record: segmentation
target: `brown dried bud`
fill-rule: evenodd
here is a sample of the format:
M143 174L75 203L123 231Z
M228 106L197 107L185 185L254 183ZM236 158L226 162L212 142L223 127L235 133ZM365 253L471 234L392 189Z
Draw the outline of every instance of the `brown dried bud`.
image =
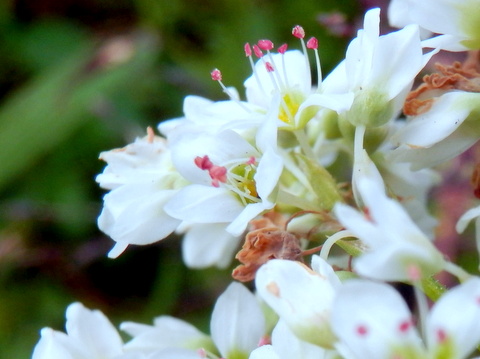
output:
M234 269L232 275L234 279L244 282L255 279L255 274L259 267L271 259L301 260L302 251L300 247L298 238L293 234L275 227L268 227L254 230L250 232L246 235L245 242L241 250L237 253L236 258L243 264Z

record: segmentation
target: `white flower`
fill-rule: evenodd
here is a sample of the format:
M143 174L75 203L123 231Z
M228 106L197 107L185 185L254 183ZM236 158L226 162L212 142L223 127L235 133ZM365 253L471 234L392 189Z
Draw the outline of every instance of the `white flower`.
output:
M425 325L425 339L420 337L413 323L412 316L400 295L391 287L385 284L359 280L348 281L338 291L332 309L332 327L339 340L336 346L340 353L350 359L361 359L365 358L378 359L397 357L407 359L436 358L462 359L467 357L480 342L480 278L474 278L446 292L434 305L429 314L424 312L425 317L421 318Z
M104 207L98 219L98 227L117 242L114 248L109 252L109 256L114 258L121 254L129 244L143 245L152 243L163 239L175 230L181 221L169 215L164 211L163 207L179 189L187 183L175 170L172 165L169 151L163 138L157 137L151 134L123 148L101 153L100 158L108 163L102 174L98 175L96 179L100 186L111 190L104 198Z
M211 339L189 324L177 319L165 316L155 319L153 326L146 325L129 322L122 324L121 328L129 333L134 338L125 345L125 349L137 352L152 353L163 353L167 350L182 349L195 349L203 351L210 357L214 357L218 354L225 358L246 358L258 345L266 333L266 325L264 316L256 297L241 284L233 282L217 300L212 315L210 324L211 332Z
M349 280L338 291L332 306L332 314L331 318L332 328L339 340L335 348L347 359L380 359L391 358L414 359L426 358L424 349L414 326L411 313L402 298L394 289L387 285L363 280Z
M353 125L379 126L386 123L398 114L414 79L431 55L423 55L418 28L415 24L398 31L385 35L379 36L380 9L372 9L366 13L364 20L364 27L352 41L348 47L345 60L324 80L323 87L326 93L351 93L354 97L353 104L348 110L340 113Z
M173 217L192 223L230 223L225 229L234 236L239 236L245 229L249 221L262 212L272 208L275 203L271 197L277 185L283 166L282 158L276 154L274 144L270 145L261 143L254 147L234 131L226 130L215 134L201 134L186 132L172 144L172 154L174 163L179 172L192 183L181 190L173 197L165 207L165 211ZM263 153L259 151L264 149Z
M99 310L89 310L79 303L73 303L67 308L66 317L66 334L49 328L42 329L41 334L41 338L35 347L32 359L106 359L121 358L123 353L123 343L121 338L117 331L107 318Z
M429 276L441 270L444 264L443 257L426 236L411 219L399 203L387 197L381 177L377 176L362 176L356 179L356 184L359 194L364 205L366 214L360 212L344 204L337 203L334 209L335 214L341 223L367 246L367 251L354 260L354 269L361 275L382 280L395 281L411 280L413 274L419 271L421 276Z
M436 33L445 35L435 37L425 42L425 46L432 47L440 47L446 50L455 51L463 51L467 49L476 49L480 48L480 28L478 24L480 17L479 7L480 1L476 0L424 0L420 1L410 0L392 0L390 4L388 13L390 24L397 27L402 27L407 24L415 23L426 29Z
M301 263L287 260L270 260L257 271L255 283L260 296L279 316L288 326L293 333L302 340L331 349L335 337L331 333L329 321L330 312L335 290L341 284L329 265L316 255L313 267L320 272L313 271Z

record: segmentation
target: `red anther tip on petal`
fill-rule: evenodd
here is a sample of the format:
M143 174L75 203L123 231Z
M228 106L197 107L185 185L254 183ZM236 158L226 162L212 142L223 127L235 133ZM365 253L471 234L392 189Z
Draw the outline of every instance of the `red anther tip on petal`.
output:
M303 39L305 37L305 33L304 29L300 25L296 25L292 30L292 32L293 36L298 37L296 38Z
M274 46L273 42L267 39L261 39L263 40L259 40L257 44L258 44L259 48L265 51L273 50Z
M244 45L244 49L246 57L250 57L252 54L252 52L251 47L249 43L247 43Z
M221 81L222 79L222 75L220 71L221 70L215 69L211 72L211 76L212 80L217 81Z
M263 53L260 48L257 45L253 45L253 50L255 54L258 58L262 58L263 57Z
M288 45L286 44L281 45L278 49L278 51L280 54L284 54L287 51Z
M307 42L306 44L307 48L312 49L318 49L318 41L315 37L311 37Z
M267 71L268 72L273 72L274 70L274 68L271 63L267 62L265 64Z

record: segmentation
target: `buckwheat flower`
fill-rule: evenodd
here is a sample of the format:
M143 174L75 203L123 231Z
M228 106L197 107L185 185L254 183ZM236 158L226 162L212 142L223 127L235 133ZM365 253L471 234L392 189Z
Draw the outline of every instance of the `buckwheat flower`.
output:
M265 318L257 298L249 290L239 283L233 282L218 298L213 310L210 325L211 337L205 335L189 324L174 318L163 316L155 319L153 326L146 325L129 322L122 324L121 328L134 338L124 346L126 351L142 352L147 354L152 353L162 353L169 350L182 349L194 350L203 353L202 358L216 358L220 356L224 358L246 359L264 338L266 330Z
M332 327L339 341L335 346L342 356L351 359L378 359L391 358L414 359L427 358L424 347L413 323L412 316L406 304L398 293L391 287L385 284L371 282L364 280L349 280L339 289L333 303L331 319Z
M234 236L239 236L245 229L249 221L262 212L271 208L275 205L274 194L283 166L283 160L276 152L276 131L262 135L260 130L257 134L257 145L253 146L237 133L231 130L227 130L214 134L185 131L172 145L172 153L174 165L183 176L192 183L176 193L164 208L170 216L191 223L205 224L212 223L229 223L225 230Z
M397 27L402 27L407 24L415 23L426 29L443 36L437 36L425 42L424 46L433 47L440 47L446 50L455 51L463 51L469 49L476 49L480 48L480 29L479 25L480 14L479 10L480 2L477 0L426 0L422 1L406 0L392 0L389 6L388 16L391 25Z
M385 124L394 118L399 112L415 77L424 66L431 53L423 56L418 26L412 25L406 27L402 30L379 36L380 9L371 9L365 15L363 29L358 31L358 35L348 46L345 60L328 76L323 85L326 93L349 93L354 96L353 105L346 111L340 112L343 118L355 126L362 125L373 127Z
M182 221L169 215L162 209L165 205L180 188L184 187L187 183L173 167L165 139L153 135L153 131L150 131L148 136L139 139L124 148L101 153L100 158L108 163L103 172L95 178L102 188L111 190L104 197L104 207L98 219L98 227L111 237L117 243L109 253L109 257L114 258L121 254L129 244L145 245L161 240L173 232Z
M123 358L123 343L120 335L104 314L97 310L89 310L79 303L73 303L67 308L66 315L66 333L60 332L47 327L41 330L41 338L34 349L32 359L104 359Z
M480 342L480 279L475 277L445 293L433 306L429 313L422 313L420 320L424 323L423 338L417 332L409 309L399 294L390 285L362 280L352 280L345 283L338 291L332 309L332 327L339 340L336 346L340 353L351 359L370 358L374 359L393 358L417 359L426 358L438 358L461 359L466 358Z
M330 310L335 293L340 283L330 266L316 255L314 266L319 272L310 269L301 263L293 261L273 259L264 264L257 272L255 283L259 295L279 316L288 326L291 331L301 340L326 348L332 348L335 338L330 327Z
M377 176L362 176L356 179L356 185L361 202L364 206L364 213L341 203L336 204L334 211L339 221L343 225L366 245L366 251L354 260L353 267L360 275L381 280L394 281L407 281L418 275L422 277L429 276L438 272L444 267L444 260L442 255L434 246L427 237L410 218L403 207L396 201L387 197L381 177Z

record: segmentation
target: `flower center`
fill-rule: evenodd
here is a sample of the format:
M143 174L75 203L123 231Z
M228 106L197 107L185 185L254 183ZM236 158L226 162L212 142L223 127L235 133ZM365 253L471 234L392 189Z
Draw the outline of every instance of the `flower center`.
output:
M244 205L260 202L261 200L257 192L255 179L254 178L257 168L257 162L254 156L247 159L242 159L233 161L223 166L214 165L206 154L204 157L196 157L194 161L197 167L208 172L212 180L211 184L215 187L219 187L221 186L228 189L234 193Z
M301 93L306 89L298 88L298 83L290 83L297 78L289 78L299 71L286 69L301 66L305 67L306 71L305 75L307 83L311 84L310 63L308 58L307 49L314 50L318 77L318 85L320 85L322 76L318 51L318 40L313 37L306 42L304 41L305 33L302 27L297 25L293 28L292 35L300 39L303 51L303 57L296 57L292 54L285 55L287 48L287 44L284 44L277 48L278 54L272 54L271 52L274 48L273 42L267 39L262 39L252 46L248 42L244 46L245 54L249 61L252 69L252 79L256 82L259 93L265 100L260 102L266 103L262 107L267 106L274 93L281 94L280 107L278 113L279 120L288 125L287 128L293 129L297 129L298 125L295 120L297 114L300 106L308 94ZM219 69L214 69L211 73L212 80L217 81L231 100L237 102L242 108L248 112L252 112L252 108L247 108L222 82L222 75ZM252 57L255 56L259 59L256 65ZM297 64L299 60L302 64Z

